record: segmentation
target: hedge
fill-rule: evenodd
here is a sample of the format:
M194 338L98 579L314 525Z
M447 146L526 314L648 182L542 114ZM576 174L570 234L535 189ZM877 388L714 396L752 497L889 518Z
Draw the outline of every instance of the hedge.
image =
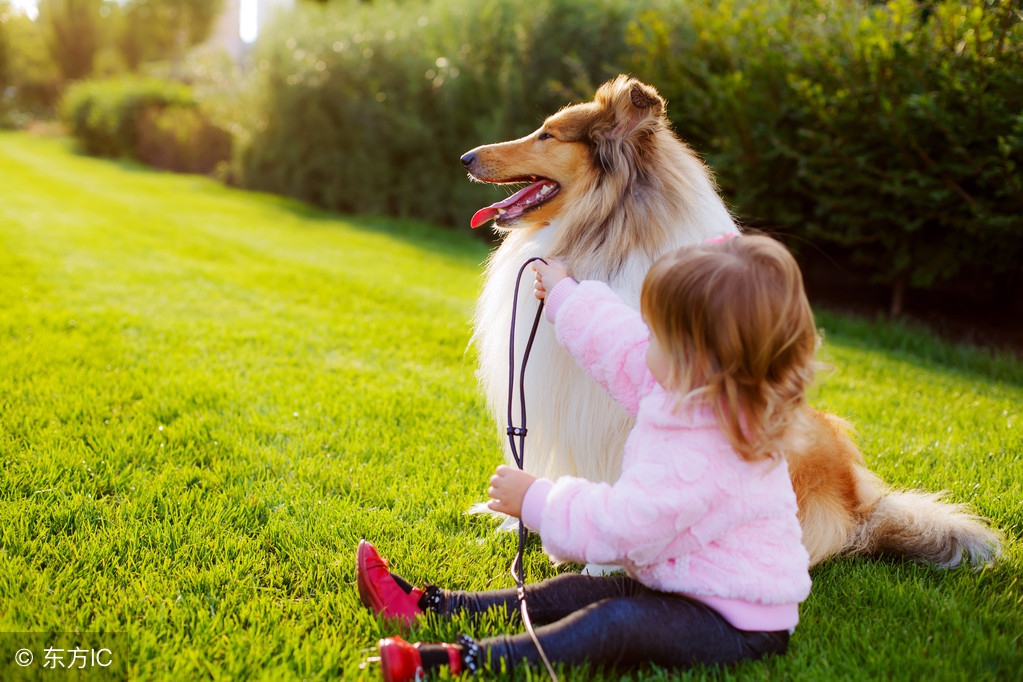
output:
M121 78L108 80L82 81L70 86L61 100L61 117L85 153L100 156L133 158L153 166L175 171L208 173L231 158L231 136L211 123L198 109L191 87L174 81L149 78Z
M465 228L474 210L505 195L502 189L468 183L457 159L472 146L522 136L567 102L589 100L599 83L625 71L655 85L669 101L669 113L678 133L706 157L741 222L779 234L802 256L819 252L850 263L857 276L892 287L892 311L898 313L906 288L931 289L953 284L996 294L1017 306L1023 298L1023 24L1015 0L894 0L884 3L826 0L535 0L526 7L512 0L411 0L396 3L335 0L329 3L299 3L269 26L258 40L249 76L237 80L233 121L216 116L234 135L231 179L243 186L293 196L331 210L412 217ZM206 169L227 153L227 136L196 110L192 92L184 85L148 79L76 84L65 96L63 111L69 126L88 153L133 157L186 170Z
M934 287L958 275L993 290L1018 291L1023 253L1023 24L1011 0L864 3L845 0L674 0L534 0L527 7L511 0L442 0L388 4L336 0L329 4L301 3L262 35L257 46L255 104L234 161L242 185L285 194L341 211L398 214L463 227L474 210L502 193L467 182L457 161L461 153L478 144L521 136L566 102L588 100L601 81L625 71L655 85L670 100L669 113L679 134L707 157L741 222L785 235L792 246L834 247L861 272L895 288L895 308L905 287Z
M175 107L151 108L144 111L138 122L138 135L135 158L153 167L182 172L209 174L218 170L226 174L226 166L231 156L232 139L229 133L211 123L197 107Z
M782 4L690 3L686 19L649 11L631 27L632 67L662 85L662 92L675 102L675 121L705 153L741 217L787 235L794 246L809 243L814 250L831 245L874 280L893 286L892 312L898 314L906 287L931 288L957 277L972 287L984 286L1008 300L1023 281L1023 28L1012 2L918 2L899 0L876 6L817 0L787 7Z
M562 0L538 0L525 5L508 0L438 0L434 2L301 4L261 35L255 55L259 92L257 111L237 158L240 182L247 187L283 193L336 210L412 216L448 225L467 225L473 207L496 200L503 192L467 183L459 161L460 154L477 145L524 134L571 98L590 97L600 81L617 73L617 66L607 60L626 51L624 27L635 15L636 0L616 0L597 3Z

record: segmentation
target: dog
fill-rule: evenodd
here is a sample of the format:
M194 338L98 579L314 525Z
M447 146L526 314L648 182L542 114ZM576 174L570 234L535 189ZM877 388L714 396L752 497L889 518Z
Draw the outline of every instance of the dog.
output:
M508 345L515 278L527 258L547 255L566 264L575 278L602 280L637 310L642 280L655 259L668 250L741 231L720 196L710 169L671 129L666 116L666 103L654 87L623 75L601 85L592 101L568 106L546 119L538 130L520 139L477 147L460 158L472 181L525 186L504 200L477 211L471 221L473 229L491 222L504 237L487 261L482 289L474 312L472 342L478 354L478 377L489 408L500 425L506 420L508 391ZM988 565L1001 553L1001 535L962 505L945 502L941 494L893 490L868 469L845 420L807 407L797 421L796 447L786 454L798 506L804 544L814 565L836 555L863 556L893 555L944 567ZM539 326L523 381L528 417L526 471L552 479L566 474L612 483L618 475L625 439L632 426L630 419L577 365L557 343L550 324ZM535 310L531 282L519 289L518 311ZM524 349L531 325L521 320L515 330L516 348Z

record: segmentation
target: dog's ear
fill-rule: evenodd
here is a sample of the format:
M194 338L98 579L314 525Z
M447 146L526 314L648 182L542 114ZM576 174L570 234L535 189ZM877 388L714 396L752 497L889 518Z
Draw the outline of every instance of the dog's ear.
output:
M609 160L616 157L623 144L631 139L655 132L664 121L666 106L665 101L653 87L621 74L615 79L604 84L597 91L594 102L597 107L599 123L592 128L593 139L597 146L602 163L606 165Z

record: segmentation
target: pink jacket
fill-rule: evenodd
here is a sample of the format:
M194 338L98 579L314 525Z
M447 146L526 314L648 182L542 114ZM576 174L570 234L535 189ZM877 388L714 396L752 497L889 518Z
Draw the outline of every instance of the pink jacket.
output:
M684 594L711 606L737 629L767 631L792 629L798 621L798 604L809 595L809 556L802 544L795 497L785 461L746 462L735 452L706 405L674 410L675 398L655 382L644 361L649 333L638 312L623 303L603 282L564 280L549 294L546 311L560 343L637 422L625 444L620 478L612 485L566 476L552 482L542 478L531 485L523 502L523 522L540 534L546 552L555 560L623 565L628 574L651 589Z

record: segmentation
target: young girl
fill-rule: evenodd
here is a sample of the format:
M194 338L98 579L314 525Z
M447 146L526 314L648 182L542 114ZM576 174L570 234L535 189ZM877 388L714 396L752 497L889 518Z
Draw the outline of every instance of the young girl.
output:
M623 565L628 577L594 577L569 573L525 588L527 607L541 645L552 663L614 666L728 664L784 652L798 617L798 606L810 592L809 557L802 545L795 498L783 455L812 377L818 336L797 265L784 246L765 236L737 236L674 251L657 260L644 280L641 296L642 316L621 301L604 283L574 281L558 262L536 263L536 297L547 300L546 313L561 344L637 422L625 445L621 476L612 486L567 476L551 482L502 465L490 480L490 509L518 517L541 537L545 550L554 560ZM356 573L362 602L381 616L410 622L425 610L444 616L497 609L512 621L519 620L516 589L474 593L413 587L392 572L371 544L360 542ZM461 635L455 643L411 645L397 636L379 641L384 680L410 680L443 665L453 673L539 661L539 652L528 635L519 633L477 641Z

